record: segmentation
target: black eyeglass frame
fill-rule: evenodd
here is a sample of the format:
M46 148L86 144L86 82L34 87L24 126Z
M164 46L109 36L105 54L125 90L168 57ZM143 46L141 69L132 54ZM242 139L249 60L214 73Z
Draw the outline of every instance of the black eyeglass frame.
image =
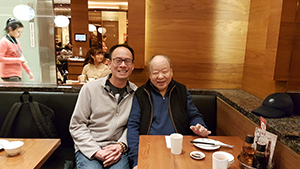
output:
M125 65L130 66L132 65L133 61L133 60L128 58L124 59L119 58L116 58L112 59L114 64L119 65L121 65L123 61L125 64Z

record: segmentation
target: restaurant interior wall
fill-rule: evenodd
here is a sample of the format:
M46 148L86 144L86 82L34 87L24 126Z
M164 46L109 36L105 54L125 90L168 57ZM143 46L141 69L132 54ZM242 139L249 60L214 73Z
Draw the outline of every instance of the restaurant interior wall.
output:
M276 59L269 57L273 55L266 55L267 52L274 53L272 44L279 45L274 43L266 43L272 41L271 35L275 35L274 39L279 38L273 31L278 31L277 27L272 27L273 18L288 5L282 1L240 0L228 1L224 0L208 1L203 1L183 0L179 2L174 0L167 1L151 0L145 0L145 24L129 19L134 13L128 12L129 18L128 27L129 37L131 28L137 30L141 29L140 36L145 30L145 56L140 55L136 61L137 68L129 79L134 82L139 86L143 84L148 78L148 72L147 63L152 55L159 54L164 54L169 56L172 60L174 72L174 79L187 85L188 88L202 88L211 89L215 88L230 89L242 89L263 99L268 93L287 90L287 81L275 81L274 71L264 72L263 68L271 67ZM249 20L257 14L252 15L251 11L260 11L268 16L261 17L260 21L261 25L257 26L260 32L251 35L252 26L255 20ZM295 81L289 90L294 90L299 82L299 73L297 73L297 66L291 66L288 70L293 70L294 74L289 74L288 80L292 77ZM88 1L73 0L71 5L78 9L77 13L83 16L82 5ZM295 65L299 60L297 56L298 49L293 46L292 59L291 65ZM83 19L77 19L75 27L87 30L87 25L82 24ZM251 48L251 39L259 39L254 52ZM299 39L298 29L296 28L294 44L298 45ZM129 45L134 44L141 39L134 38L129 41ZM142 1L129 0L129 5L133 3L137 4ZM144 9L135 9L135 14L139 12L143 14ZM74 43L74 54L79 46ZM283 9L276 8L276 4L281 5ZM263 62L269 63L271 58L270 64L266 64L262 67ZM290 2L299 2L299 0L291 0ZM284 34L280 34L281 28L277 34L284 36ZM4 10L3 6L11 6L6 4L1 6ZM137 52L141 48L135 48ZM251 55L252 51L257 54ZM296 18L297 24L300 20ZM254 56L254 58L250 57L250 61L248 56Z
M294 90L299 91L299 87L300 73L295 66L287 68L288 64L295 65L299 65L299 59L294 55L298 53L297 47L299 40L298 30L291 36L288 32L292 29L286 29L286 20L281 18L294 17L296 9L299 0L287 1L267 1L255 0L233 1L228 2L223 0L206 2L185 0L179 3L175 1L161 2L157 0L146 0L146 29L145 66L150 57L155 54L165 54L169 56L173 62L174 72L174 79L178 81L186 84L188 88L205 88L242 89L260 98L264 98L269 94L276 92L284 92ZM135 70L130 78L134 82L139 85L143 84L148 78L148 68ZM280 79L280 74L283 69L288 76L284 81ZM288 90L287 83L291 84L289 75L293 75L294 83ZM300 19L296 19L296 24L292 20L289 24L297 28ZM297 62L289 62L290 56L290 52L294 56L292 59ZM133 21L129 20L129 37L130 35L130 26ZM292 52L286 50L292 47ZM253 12L249 15L249 9ZM248 33L248 22L250 31ZM129 9L129 17L130 19L130 7ZM254 48L250 47L254 44Z
M214 88L231 89L241 89L246 43L250 2L249 0L236 1L217 0L219 1L194 1L190 0L174 1L146 0L146 17L145 60L145 69L135 70L129 78L138 85L145 83L148 78L148 71L147 64L150 58L156 54L161 54L169 56L173 65L174 79L185 84L189 88L205 88L210 89ZM129 46L132 42L130 33L130 29L133 21L129 19Z
M243 78L243 84L242 89L252 94L261 98L265 98L270 94L275 92L300 91L299 85L300 79L300 75L298 66L294 66L300 64L299 55L299 34L295 33L298 31L297 26L297 11L299 11L299 0L292 0L288 1L280 0L275 1L271 0L269 1L251 0L248 31ZM298 52L298 57L295 56Z

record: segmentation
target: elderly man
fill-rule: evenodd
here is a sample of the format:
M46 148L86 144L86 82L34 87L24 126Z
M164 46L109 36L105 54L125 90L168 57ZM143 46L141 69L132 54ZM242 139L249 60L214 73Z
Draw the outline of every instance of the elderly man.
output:
M110 62L109 67L111 70L111 74L106 77L98 79L83 86L79 94L78 98L71 120L69 129L75 144L75 153L77 168L80 169L92 169L97 168L124 169L129 168L128 157L126 152L127 148L127 142L126 138L127 130L126 126L131 107L134 91L138 88L134 84L128 81L128 77L132 72L134 68L134 51L129 46L123 45L116 45L111 48L109 55L112 62Z
M172 79L173 75L172 64L168 57L163 55L156 55L151 58L149 62L149 79L147 83L137 89L133 102L128 122L128 133L127 137L129 149L129 157L132 161L135 169L137 168L139 139L139 135L169 135L172 133L179 133L187 135L195 133L196 134L203 137L207 137L211 132L207 130L201 114L198 111L193 102L190 94L184 85L177 82Z

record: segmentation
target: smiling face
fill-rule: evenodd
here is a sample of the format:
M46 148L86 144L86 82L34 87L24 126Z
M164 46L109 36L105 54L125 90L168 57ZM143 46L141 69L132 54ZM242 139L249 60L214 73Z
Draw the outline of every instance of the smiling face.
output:
M11 37L19 38L20 37L22 33L24 28L22 27L17 28L14 30L13 31L11 27L9 27L9 31L10 29L9 34Z
M151 62L149 72L149 76L152 83L155 87L157 87L162 96L166 93L168 86L172 79L173 75L173 71L170 65L170 64L165 57L161 56L156 56Z
M128 48L120 46L122 47L118 47L112 52L111 57L111 61L109 64L109 68L110 68L112 73L112 77L110 79L111 83L117 87L116 83L123 82L126 84L128 78L134 69L134 63L132 62L129 63L128 60L132 60L133 58L132 54ZM125 61L123 61L127 59L127 65L126 63L125 65ZM119 65L118 61L122 60L120 64Z
M92 54L91 56L94 60L94 64L97 65L103 62L104 57L103 53L99 53L94 56Z

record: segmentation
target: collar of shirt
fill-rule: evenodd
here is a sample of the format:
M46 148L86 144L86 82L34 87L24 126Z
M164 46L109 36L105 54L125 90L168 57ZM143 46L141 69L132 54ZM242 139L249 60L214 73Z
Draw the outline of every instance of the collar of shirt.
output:
M14 37L11 37L11 36L10 37L7 34L6 37L9 41L15 44L18 44L17 40ZM13 41L15 41L13 42ZM15 42L15 43L14 42Z
M108 80L111 78L112 74L109 74L109 76L107 78L104 89L109 93L112 93L110 94L114 95L110 85L111 85L110 81ZM133 93L134 91L130 86L128 81L127 81L125 93L124 91L123 95L119 98L123 98L128 94Z

